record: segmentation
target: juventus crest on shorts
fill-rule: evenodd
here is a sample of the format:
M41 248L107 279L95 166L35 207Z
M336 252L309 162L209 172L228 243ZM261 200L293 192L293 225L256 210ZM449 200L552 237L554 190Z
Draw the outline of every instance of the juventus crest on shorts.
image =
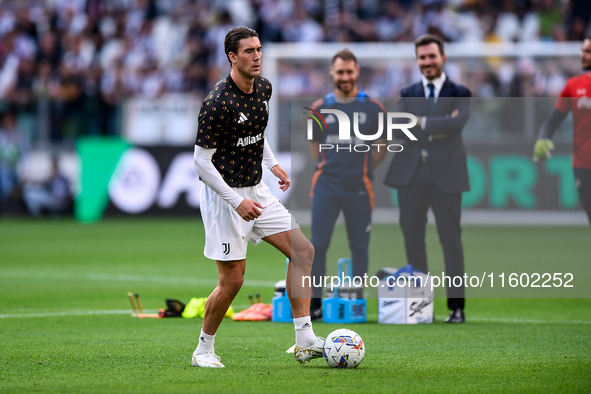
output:
M198 129L195 144L207 149L217 149L211 160L227 184L232 187L244 187L257 185L262 180L262 167L264 144L264 133L268 123L269 103L272 92L272 87L270 82L264 78L258 77L254 79L254 92L249 94L241 92L229 75L224 79L218 82L208 95L201 106Z

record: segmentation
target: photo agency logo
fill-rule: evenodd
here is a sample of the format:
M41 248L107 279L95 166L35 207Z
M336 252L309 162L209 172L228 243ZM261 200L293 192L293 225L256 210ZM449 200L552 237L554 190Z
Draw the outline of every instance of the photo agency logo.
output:
M399 144L390 144L394 136L394 130L400 130L412 141L418 141L409 129L417 125L417 118L413 114L401 112L378 113L378 129L372 134L364 134L360 131L360 127L367 122L367 114L363 112L353 112L353 128L351 128L351 122L348 115L344 112L336 109L320 109L320 112L308 107L302 107L310 112L303 112L310 117L307 120L307 140L314 140L314 121L318 126L320 131L327 134L326 139L319 145L319 152L326 150L357 152L367 152L374 147L378 150L385 149L389 152L395 153L403 151L403 146ZM384 116L386 120L386 135L384 138ZM372 142L387 140L389 143L374 143ZM329 129L329 124L338 124L338 129L333 126ZM322 114L329 114L325 118ZM354 136L350 135L353 129ZM370 130L362 130L366 133ZM333 132L338 130L338 133Z

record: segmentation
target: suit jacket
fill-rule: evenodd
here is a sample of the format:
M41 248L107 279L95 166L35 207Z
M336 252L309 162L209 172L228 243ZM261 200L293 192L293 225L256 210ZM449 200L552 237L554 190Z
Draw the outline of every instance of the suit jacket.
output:
M410 183L421 158L421 152L424 148L429 154L429 164L432 170L436 183L441 190L448 193L469 191L469 185L466 158L467 157L462 138L461 133L467 121L468 117L470 91L465 87L446 79L435 104L433 115L429 116L429 104L425 96L423 84L419 82L403 88L396 106L396 112L404 112L411 113L416 116L427 116L425 131L418 125L411 129L412 134L417 137L418 141L412 141L400 130L395 130L394 135L397 139L402 139L403 151L395 154L384 181L385 185L394 188L403 187ZM460 113L455 117L451 118L451 113L457 109ZM443 134L444 138L434 138Z

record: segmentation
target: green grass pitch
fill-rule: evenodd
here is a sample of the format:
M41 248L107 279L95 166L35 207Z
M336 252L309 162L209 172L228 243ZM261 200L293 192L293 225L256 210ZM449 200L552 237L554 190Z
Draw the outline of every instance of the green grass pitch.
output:
M548 299L468 298L465 325L449 325L442 322L446 315L445 298L435 299L435 324L399 326L377 324L377 300L368 299L368 324L346 325L360 334L366 345L366 360L355 370L332 370L320 359L301 367L285 350L294 343L293 324L236 322L226 319L218 332L216 350L227 367L221 370L198 369L189 365L201 325L201 319L131 319L127 292L139 292L145 309L156 311L168 297L186 302L192 297L206 297L216 284L216 265L202 256L204 235L201 222L194 220L107 220L95 225L83 225L70 221L0 221L0 391L5 392L314 392L386 393L467 392L542 392L589 393L591 389L591 299ZM498 270L510 268L512 261L559 266L567 260L589 265L591 245L589 227L494 227L465 227L463 235L467 268L477 266ZM233 305L240 310L248 305L247 295L260 292L264 302L271 302L274 282L285 277L284 257L267 245L249 248L245 285ZM404 248L398 226L375 226L372 233L370 274L385 266L404 266ZM329 274L336 274L336 261L348 249L344 229L338 226L329 255ZM442 267L441 250L434 227L428 227L428 254L432 267ZM339 327L315 322L315 332L322 336Z

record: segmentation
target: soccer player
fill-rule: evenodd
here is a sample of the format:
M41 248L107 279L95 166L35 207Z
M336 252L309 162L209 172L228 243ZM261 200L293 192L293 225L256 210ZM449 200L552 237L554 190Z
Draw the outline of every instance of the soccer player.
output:
M354 137L349 141L338 140L339 124L334 114L324 114L327 130L314 127L313 138L309 143L312 156L317 163L316 172L313 177L311 191L312 241L315 251L312 275L319 284L326 270L326 256L336 221L341 211L344 215L353 265L352 275L361 277L368 272L368 250L371 226L371 216L374 204L372 182L373 172L384 159L386 152L385 139L369 142ZM380 113L385 113L383 105L357 88L356 82L361 70L355 56L349 49L343 49L333 56L330 72L335 88L334 92L312 104L312 110L320 113L322 109L339 110L347 115L353 128L355 113L357 113L360 134L373 135L379 128ZM322 295L322 287L314 285L310 308L310 314L313 320L322 317L321 299ZM332 149L320 149L321 144L334 145ZM365 146L354 151L358 144ZM373 144L372 149L364 148Z
M573 114L574 127L573 150L573 157L572 164L580 201L587 214L588 219L591 225L591 37L583 41L581 56L582 69L587 72L568 80L553 110L541 127L535 144L533 157L535 161L544 160L550 157L554 145L551 139L554 132L571 110Z
M192 356L192 366L220 368L224 367L214 350L215 334L226 312L242 285L245 269L248 240L255 245L263 241L268 242L290 259L287 275L287 293L290 299L296 332L295 358L303 364L313 358L322 357L324 339L315 336L309 314L309 301L310 289L303 287L302 277L310 275L314 250L287 209L269 191L262 179L263 163L279 180L279 188L285 192L290 186L290 180L286 171L279 165L265 140L265 130L268 122L269 102L272 92L271 82L260 76L262 50L258 34L247 26L230 29L225 38L225 52L231 65L230 74L216 85L206 97L201 107L194 156L195 168L204 183L201 194L201 211L206 234L204 256L216 261L220 280L205 304L205 313L198 345Z

